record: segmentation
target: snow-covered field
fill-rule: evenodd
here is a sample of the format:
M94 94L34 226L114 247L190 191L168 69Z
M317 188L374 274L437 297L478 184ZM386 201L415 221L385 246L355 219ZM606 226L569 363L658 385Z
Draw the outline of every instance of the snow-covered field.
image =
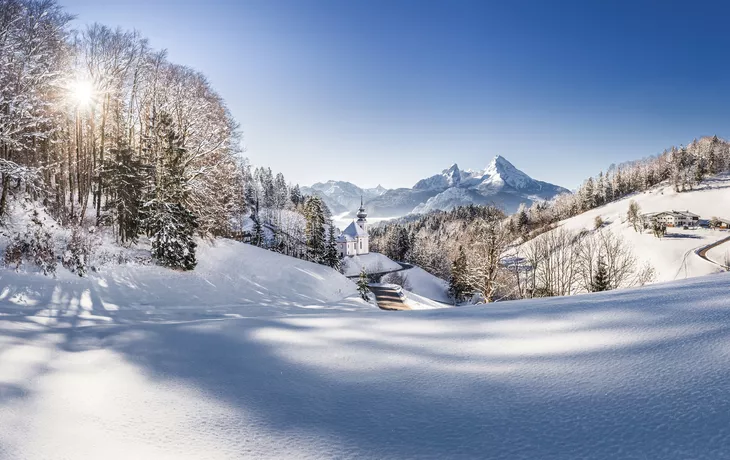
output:
M696 256L693 251L729 236L730 232L717 230L669 228L666 237L658 239L648 230L643 233L637 233L626 220L630 200L635 200L639 205L642 213L646 213L673 210L689 210L707 221L712 217L730 218L730 175L726 174L708 179L696 190L680 193L674 192L671 186L660 186L643 193L638 193L626 198L589 211L559 223L559 225L571 230L593 229L595 219L598 215L608 224L603 227L622 236L632 246L633 251L640 263L650 262L657 272L657 281L665 281L709 274L719 272L720 268Z
M214 248L201 248L201 274L147 272L101 273L87 280L51 279L0 271L3 290L0 323L0 459L57 459L428 458L566 459L571 458L726 459L730 446L730 276L725 274L614 292L429 311L383 312L353 300L351 283L329 269L305 263L284 265L280 255L233 243L221 242ZM153 293L163 283L170 289Z

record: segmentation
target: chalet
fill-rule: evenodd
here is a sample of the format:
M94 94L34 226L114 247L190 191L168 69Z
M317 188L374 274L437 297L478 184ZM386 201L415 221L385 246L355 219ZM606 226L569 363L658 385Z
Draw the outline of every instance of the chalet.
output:
M711 220L711 224L714 220L714 228L725 229L726 229L730 228L730 220L721 218L715 218Z
M655 222L663 223L666 227L697 227L700 225L700 216L688 211L681 211L671 210L673 211L668 211L653 213L649 213L642 215L642 219L648 226Z
M337 237L336 241L339 257L369 254L369 238L367 230L367 214L361 201L361 206L357 214L358 220L354 221Z

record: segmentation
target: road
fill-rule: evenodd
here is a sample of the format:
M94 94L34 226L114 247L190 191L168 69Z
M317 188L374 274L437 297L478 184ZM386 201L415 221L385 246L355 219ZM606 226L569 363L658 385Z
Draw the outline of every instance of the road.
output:
M375 295L377 304L380 309L387 310L410 310L410 307L408 307L395 289L388 287L371 285L369 287L371 291Z
M366 272L369 278L376 277L381 277L388 274L402 271L407 270L413 268L413 265L405 263L399 262L395 262L401 265L399 269L387 271L371 273ZM348 275L347 278L354 279L359 278L360 274L359 273L355 275Z
M726 270L728 269L720 263L716 261L711 260L706 256L707 252L715 247L727 242L730 241L730 236L723 239L702 248L697 251L697 255L703 259L709 262L719 266Z

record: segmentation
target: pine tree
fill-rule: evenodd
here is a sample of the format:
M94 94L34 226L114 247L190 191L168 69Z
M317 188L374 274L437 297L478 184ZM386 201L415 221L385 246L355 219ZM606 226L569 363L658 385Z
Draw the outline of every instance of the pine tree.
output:
M591 283L591 292L598 292L610 290L610 282L608 272L606 265L602 256L599 256L597 266L597 268Z
M142 217L143 196L145 185L144 167L141 161L133 157L133 150L126 148L109 150L110 157L102 166L101 175L106 186L107 198L104 210L111 212L118 227L118 236L122 243L130 242L135 244L140 230L140 221Z
M195 230L198 226L196 216L185 207L186 192L183 159L185 151L181 145L180 137L174 131L171 118L167 114L161 113L158 134L162 145L160 169L157 173L158 178L155 190L155 197L144 205L145 222L144 223L152 243L152 255L160 264L172 268L187 270L193 269L197 263L195 255L196 244L193 239Z
M258 213L253 216L254 225L253 227L252 244L258 247L263 247L265 242L263 230Z
M369 302L369 291L367 273L365 272L365 268L363 267L360 273L357 283L357 289L362 299Z
M299 185L297 184L296 184L291 188L290 193L290 199L292 203L295 207L297 207L301 204L303 199L302 196Z
M526 231L529 224L529 218L527 213L523 204L521 204L518 212L517 221L517 229L520 233L524 233Z
M325 220L322 201L319 197L313 196L305 203L305 215L306 221L305 234L309 260L318 263L323 263L325 259L326 253Z
M459 254L452 264L449 286L449 295L457 302L463 301L465 297L469 294L469 287L466 281L467 271L467 258L463 246L459 246Z
M326 254L325 261L325 265L333 268L339 271L340 265L340 259L339 254L337 248L334 223L331 221L329 222Z

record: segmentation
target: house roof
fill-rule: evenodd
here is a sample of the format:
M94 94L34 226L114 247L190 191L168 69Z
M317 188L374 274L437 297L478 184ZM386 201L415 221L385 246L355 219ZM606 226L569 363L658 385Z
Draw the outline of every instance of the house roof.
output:
M643 214L643 218L651 218L668 215L675 217L695 218L699 218L700 216L696 214L692 213L688 211L679 211L673 210L671 211L666 211L650 213Z
M701 217L699 215L692 213L687 210L683 211L675 211L673 210L672 212L678 215L688 217L697 218Z
M358 237L367 237L367 232L364 230L353 221L342 233L342 235L347 235L353 238Z

